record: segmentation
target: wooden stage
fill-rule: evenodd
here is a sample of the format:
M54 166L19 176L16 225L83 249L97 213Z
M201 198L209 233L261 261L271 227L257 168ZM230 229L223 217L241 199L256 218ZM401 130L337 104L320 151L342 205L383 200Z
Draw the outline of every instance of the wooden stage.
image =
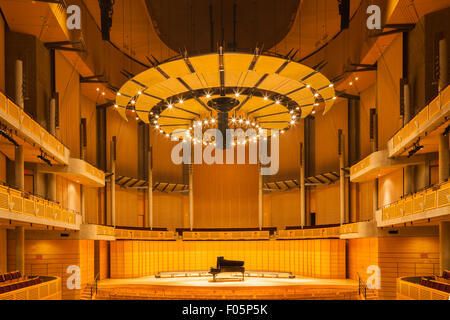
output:
M125 279L107 279L98 282L97 300L140 300L167 299L194 300L198 299L205 300L242 299L246 300L257 299L274 299L283 300L287 299L300 300L356 300L358 293L358 282L353 280L333 280L298 277L294 279L284 278L273 278L251 277L247 278L243 281L232 280L228 281L211 282L212 277L187 277L159 278L152 276L143 278Z

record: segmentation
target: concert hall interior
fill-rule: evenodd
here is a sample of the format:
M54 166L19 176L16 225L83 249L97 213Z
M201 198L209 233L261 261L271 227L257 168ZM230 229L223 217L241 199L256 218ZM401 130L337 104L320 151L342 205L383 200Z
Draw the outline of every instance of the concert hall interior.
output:
M0 0L0 300L450 300L450 89L449 85L450 0Z

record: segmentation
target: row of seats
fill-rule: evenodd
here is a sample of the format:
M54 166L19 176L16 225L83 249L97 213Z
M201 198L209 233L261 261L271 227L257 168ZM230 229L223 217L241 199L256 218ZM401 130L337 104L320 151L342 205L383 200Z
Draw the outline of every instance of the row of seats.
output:
M5 285L0 286L0 294L2 294L21 289L32 286L37 285L41 283L41 281L39 277L38 277L23 281Z
M430 288L448 293L450 293L450 284L445 283L432 280L424 278L422 278L420 282L420 285L425 286Z
M4 274L0 274L0 283L13 281L17 281L21 279L22 277L21 272L19 271L15 271L13 272L12 272Z

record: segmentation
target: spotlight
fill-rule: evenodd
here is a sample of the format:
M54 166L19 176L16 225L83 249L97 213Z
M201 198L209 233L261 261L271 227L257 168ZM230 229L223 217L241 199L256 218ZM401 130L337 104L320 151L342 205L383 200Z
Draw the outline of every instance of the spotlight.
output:
M119 92L117 92L117 96L121 96L121 93Z
M19 143L13 138L12 137L10 134L2 129L0 131L0 135L2 136L15 145L15 147L19 147Z
M50 160L46 158L45 154L41 153L43 154L37 156L37 158L38 158L50 166L52 166L52 164Z
M208 92L208 94L206 94L206 98L209 99L211 98L211 96Z
M171 105L170 103L168 106L169 109L172 109L173 107L172 103Z
M118 108L118 105L116 104L115 103L114 108Z
M179 101L179 104L183 104L184 102L181 98Z
M419 145L418 141L417 143L414 144L414 148L413 149L409 151L408 156L408 158L412 157L415 154L424 148L424 146L423 145Z

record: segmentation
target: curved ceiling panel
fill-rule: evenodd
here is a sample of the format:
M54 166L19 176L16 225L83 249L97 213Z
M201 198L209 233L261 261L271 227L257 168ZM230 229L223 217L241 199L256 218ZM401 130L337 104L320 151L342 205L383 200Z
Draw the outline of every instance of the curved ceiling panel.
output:
M126 119L126 110L134 112L140 120L153 125L165 135L176 131L189 130L199 121L211 127L217 125L226 113L229 117L230 127L242 127L287 130L299 120L311 114L315 108L324 108L327 112L335 102L335 88L326 77L309 67L278 57L263 55L225 53L183 58L156 66L132 78L120 89L116 101L116 107ZM231 103L226 106L223 99Z
M257 45L263 44L267 48L271 48L281 41L288 33L292 26L298 11L300 0L257 0L221 1L201 0L191 1L169 0L145 0L148 11L152 19L153 26L161 40L174 51L178 52L185 49L191 54L199 54L211 52L215 52L219 43L229 50L245 52L252 52Z

